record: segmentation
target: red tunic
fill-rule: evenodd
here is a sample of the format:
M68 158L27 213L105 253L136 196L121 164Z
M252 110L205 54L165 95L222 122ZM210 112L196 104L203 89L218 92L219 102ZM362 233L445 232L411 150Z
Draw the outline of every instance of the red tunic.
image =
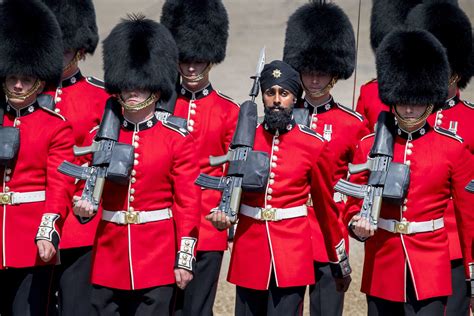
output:
M459 139L440 130L431 129L427 126L412 134L413 140L409 140L409 135L399 130L400 136L395 140L393 161L410 165L410 183L407 198L403 206L399 206L383 203L380 218L400 221L404 218L410 222L422 222L438 219L444 216L446 208L452 195L456 214L461 218L459 229L466 266L472 262L472 234L474 230L474 196L465 190L465 186L474 176L474 169L472 169L472 157L467 148ZM410 272L418 300L451 295L451 279L448 238L446 227L435 231L406 235L392 233L379 228L374 235L365 242L365 254L362 283L362 293L392 301L402 302L406 300L406 276ZM374 136L369 136L361 141L353 163L364 163L373 143ZM362 200L349 198L347 205L346 224L360 211ZM367 183L367 173L351 175L351 181L357 183Z
M99 124L104 110L105 103L109 96L105 91L103 87L103 83L99 80L91 77L85 78L79 72L71 77L62 81L60 86L47 92L55 98L55 111L65 117L72 126L76 146L83 146L89 137L88 135L92 128ZM61 248L64 249L87 246L92 246L94 241L95 232L100 218L100 214L86 224L81 224L71 210L66 218L62 237ZM80 157L76 157L76 164L81 165L89 162L85 156ZM80 195L83 188L76 188L76 195Z
M357 143L361 138L369 133L367 126L367 121L359 114L335 102L332 97L327 103L314 107L308 101L304 100L303 107L310 109L311 116L309 127L329 141L329 146L335 157L334 180L334 185L339 179L347 177L348 167L348 163L352 162ZM320 262L330 262L326 251L321 251L321 249L325 249L325 245L322 230L313 212L309 212L308 215L312 231L313 251L314 260ZM342 221L345 203L339 194L335 194L335 200L340 213L339 218L339 222L341 229L344 233L345 242L347 251L349 245L347 228Z
M286 133L277 136L265 130L263 126L257 127L254 149L268 153L272 162L270 178L265 193L248 193L243 196L242 203L254 207L290 208L305 205L310 192L315 203L316 213L319 222L323 223L322 227L325 235L326 248L330 249L329 258L331 262L339 262L335 247L343 241L343 234L338 225L338 211L333 199L332 178L332 155L325 141L318 135L305 126L297 125ZM278 221L262 221L240 214L234 241L228 277L228 281L239 286L260 290L268 289L272 269L274 270L278 287L304 286L315 283L310 225L306 216L297 217Z
M456 125L452 131L463 138L464 142L468 147L471 153L474 153L474 105L471 104L465 101L461 101L458 95L453 98L446 101L444 108L431 115L428 120L431 124L447 129L451 129L451 125ZM451 199L446 210L445 217L445 223L448 234L450 254L451 260L461 259L462 255L453 204Z
M217 156L226 155L235 130L239 112L239 106L229 98L221 94L210 85L204 89L194 93L191 92L182 87L178 92L180 95L176 103L174 115L187 119L189 132L195 139L200 170L199 172L214 176L220 177L224 174L225 170L224 166L219 166L213 167L209 165L209 156ZM227 231L220 232L208 221L204 217L209 214L212 209L218 206L222 194L218 191L206 189L202 189L201 212L202 214L198 245L197 246L197 251L223 251L227 249Z
M390 109L388 105L386 105L380 100L378 88L378 83L376 79L373 80L361 86L360 90L360 94L357 102L356 111L361 114L366 118L368 122L368 126L371 132L374 132L374 127L377 122L378 116L381 111L389 111Z
M37 191L45 191L46 201L34 202L12 205L3 205L0 217L2 224L0 228L2 237L1 269L8 267L21 268L49 264L54 264L58 261L54 258L45 264L39 257L35 239L43 214L52 213L60 215L57 227L59 234L61 226L71 202L74 185L73 179L58 172L57 168L65 160L71 161L73 157L72 147L73 139L71 126L60 115L41 108L36 103L18 112L8 105L4 119L4 126L15 126L20 129L20 145L15 165L11 168L0 168L2 173L2 191L23 193Z
M102 206L104 210L113 211L130 210L139 212L172 208L174 218L140 224L121 225L102 220L99 223L93 253L92 282L99 285L124 290L141 289L175 283L174 266L179 244L183 236L197 237L199 226L200 189L193 184L199 173L195 147L193 138L172 125L164 124L155 117L138 125L125 121L120 131L119 142L135 145L135 160L129 185L121 185L106 181L103 195Z

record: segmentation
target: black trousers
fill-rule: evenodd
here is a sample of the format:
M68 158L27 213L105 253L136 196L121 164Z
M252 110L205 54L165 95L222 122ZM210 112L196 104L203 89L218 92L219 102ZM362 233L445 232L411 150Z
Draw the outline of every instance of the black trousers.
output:
M89 315L91 312L91 299L92 285L90 281L92 247L81 247L62 250L60 252L61 264L55 267L53 275L53 293L55 293L51 300L50 315L75 316Z
M451 261L452 283L453 295L448 297L447 301L446 312L446 316L465 316L470 315L470 288L467 283L464 271L463 261L464 260L460 259Z
M302 315L303 311L304 294L307 286L282 288L277 287L275 280L274 274L273 272L268 290L255 290L237 286L236 295L235 315L238 316L261 316L265 315L272 316L278 316L283 315L287 316L296 315Z
M5 316L46 316L48 313L48 309L52 278L53 265L26 268L11 268L4 270L0 270L0 315Z
M309 287L310 299L310 316L324 316L328 315L335 316L341 316L343 311L344 301L344 293L336 290L336 284L330 268L329 263L314 262L314 267L316 279L316 284Z
M213 315L213 307L216 295L219 276L223 255L223 251L207 251L205 252L198 252L196 258L196 265L193 279L188 285L184 291L179 289L177 290L176 299L175 316Z
M417 300L410 274L408 272L407 279L407 302L394 302L371 296L367 296L368 310L368 315L371 316L416 316L444 316L447 297L437 297L424 300Z
M92 292L92 312L88 315L113 316L139 316L172 315L173 309L173 294L175 290L175 285L170 285L162 286L139 290L120 290L94 285Z

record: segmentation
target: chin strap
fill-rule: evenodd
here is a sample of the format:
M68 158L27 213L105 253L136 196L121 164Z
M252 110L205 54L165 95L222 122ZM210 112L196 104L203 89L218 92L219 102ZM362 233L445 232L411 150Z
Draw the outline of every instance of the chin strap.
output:
M433 104L430 104L426 109L424 113L419 118L412 120L407 120L402 118L398 113L395 107L394 112L394 114L397 120L398 124L403 130L408 131L420 125L424 124L424 123L428 117L432 112L434 108Z
M323 96L329 93L336 83L337 83L338 79L335 77L333 77L329 83L324 88L317 90L311 90L305 87L303 83L303 87L304 89L306 94L310 96L312 98L318 98Z
M24 101L30 97L34 94L40 89L41 85L41 81L37 79L31 89L26 92L23 94L17 94L13 92L12 92L7 88L5 83L3 83L3 90L5 94L8 99L18 99Z
M78 65L79 61L85 59L85 55L83 51L82 50L77 52L76 53L74 57L63 69L63 73L67 73L70 69Z
M140 103L136 104L129 104L124 101L120 95L116 96L119 103L124 109L128 111L135 112L145 108L151 105L156 103L157 99L156 95L152 92L149 97L147 99Z
M182 77L191 82L198 82L204 79L205 77L210 71L212 67L212 65L210 62L205 69L200 74L193 76L187 76L182 73L181 69L179 69L179 71Z

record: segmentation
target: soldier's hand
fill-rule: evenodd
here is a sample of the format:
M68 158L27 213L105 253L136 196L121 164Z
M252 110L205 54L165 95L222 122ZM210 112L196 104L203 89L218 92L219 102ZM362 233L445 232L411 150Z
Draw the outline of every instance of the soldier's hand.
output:
M54 256L56 254L56 250L54 246L50 241L44 240L39 240L36 242L38 249L38 253L41 259L45 262L49 262Z
M185 269L178 268L174 270L176 283L179 288L183 290L184 290L189 283L193 278L193 274L189 271Z
M223 212L219 210L215 210L217 211L213 211L205 217L206 219L207 220L211 222L214 227L221 231L229 228L232 224L230 221L229 217Z
M365 218L361 218L361 216L360 215L356 215L352 218L351 222L351 226L352 230L358 237L363 238L367 238L373 236L375 232L369 221Z
M73 199L73 211L75 215L82 217L91 218L94 214L94 212L92 203L86 200L82 200L80 196L74 196Z
M336 290L339 292L345 292L347 291L352 280L350 275L347 276L342 278L336 278L335 280L336 286Z

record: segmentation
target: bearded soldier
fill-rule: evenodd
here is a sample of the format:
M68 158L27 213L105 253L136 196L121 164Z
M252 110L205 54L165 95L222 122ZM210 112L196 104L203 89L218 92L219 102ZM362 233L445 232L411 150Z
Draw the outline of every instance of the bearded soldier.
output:
M464 142L472 153L474 153L474 127L471 123L474 119L474 106L466 101L462 101L460 97L460 91L466 87L471 77L470 60L472 52L472 27L468 17L457 5L439 2L432 4L423 4L416 7L408 14L406 25L423 28L434 35L446 49L451 73L448 89L448 96L440 110L432 114L428 120L433 126L437 126L447 129L463 138ZM470 290L466 284L464 274L462 255L453 203L451 199L444 217L449 239L449 246L452 270L453 290L453 295L448 298L447 309L447 315L469 315L469 304Z
M104 90L102 82L92 77L84 77L79 69L78 62L84 59L87 54L93 54L97 46L99 37L96 23L94 6L91 0L80 1L74 0L61 1L55 0L43 0L55 14L62 31L64 47L63 52L63 71L60 85L49 87L47 93L54 97L54 111L64 116L72 124L75 141L75 145L82 146L89 137L90 130L99 124L108 95ZM61 245L61 264L55 271L55 289L58 293L59 314L64 315L85 315L90 313L90 295L92 288L90 281L90 273L92 246L100 215L85 224L81 224L71 211L65 220ZM88 163L86 157L81 157L76 160L78 164Z
M73 159L72 153L73 137L71 127L62 116L41 105L50 106L52 99L40 94L46 84L59 84L62 68L62 44L60 28L52 12L42 3L34 0L13 0L0 2L0 18L2 22L0 29L0 77L7 102L3 96L0 100L0 126L2 189L0 203L2 207L0 218L2 222L1 228L0 301L0 315L46 315L53 268L60 261L57 255L62 226L71 202L74 186L73 179L58 173L57 168L62 161Z
M338 223L338 210L333 200L332 165L333 158L328 145L320 135L303 125L296 124L292 116L293 109L301 90L301 85L298 72L282 61L274 61L264 66L261 76L261 87L265 114L263 123L256 130L254 149L268 153L271 163L269 180L264 193L244 193L241 201L239 218L234 243L228 277L228 281L237 285L236 315L301 315L304 294L306 286L315 282L310 227L307 217L308 211L314 212L321 225L323 232L333 275L336 279L338 291L346 291L350 281L350 270L342 232ZM207 217L215 226L221 229L228 227L230 223L220 210ZM314 202L314 208L308 209L306 203L310 192Z
M221 156L226 154L236 126L240 106L213 88L209 80L209 75L213 66L224 61L228 34L228 19L226 10L221 0L171 0L164 3L161 21L171 31L179 50L179 70L181 77L181 84L178 90L178 97L174 114L187 120L187 130L195 138L201 172L212 176L221 177L225 172L225 166L209 166L209 156ZM186 315L211 315L216 293L223 253L227 248L227 232L218 231L204 218L214 208L218 206L221 196L221 192L202 188L201 220L195 276L193 281L184 293L178 293L176 312Z
M433 108L442 105L446 99L450 70L444 48L431 33L421 30L396 30L385 37L378 49L376 58L380 97L383 102L391 106L397 122L393 150L393 161L409 166L409 183L406 197L401 205L390 204L383 200L376 232L365 218L358 215L361 208L360 200L349 198L346 218L355 237L365 239L365 254L362 284L362 292L367 294L369 315L444 315L447 296L452 294L448 239L444 218L448 204L452 196L455 214L458 218L459 231L467 278L472 280L472 234L474 227L473 196L465 190L465 186L474 175L472 167L472 156L460 137L442 128L430 125L427 119ZM353 163L366 162L374 137L370 136L360 141ZM351 176L356 183L367 183L368 172L362 172Z
M102 201L103 211L97 232L93 253L92 282L94 286L92 295L93 315L169 315L173 308L172 296L176 285L184 289L193 276L199 221L200 189L193 184L199 172L193 139L186 130L171 122L169 117L155 111L158 101L168 101L173 93L177 71L178 52L172 36L164 26L141 15L132 15L114 27L110 34L104 41L104 69L106 88L113 96L107 102L106 112L111 106L120 123L117 140L123 148L134 147L130 160L123 160L124 164L130 165L130 176L121 181L111 178L106 181ZM80 199L74 207L75 213L82 217L94 216L92 203L86 199ZM105 118L97 132L96 141L108 127L104 125ZM112 157L109 168L114 167Z
M327 141L336 158L334 170L334 183L341 178L347 176L347 164L352 161L357 142L369 132L361 115L337 103L331 94L331 90L338 80L349 78L353 72L355 61L355 40L353 30L348 17L337 5L313 2L305 5L298 9L290 18L288 22L283 59L300 73L303 88L305 92L304 99L295 111L301 114L295 115L297 120L322 136ZM325 247L323 234L314 212L309 211L308 216L310 221L312 233L314 266L317 284L310 287L311 307L311 315L342 315L344 293L336 291L336 285L331 274L328 252ZM348 243L347 229L341 221L345 205L341 194L337 193L333 197L338 206L340 217L339 224L344 233L346 247Z

